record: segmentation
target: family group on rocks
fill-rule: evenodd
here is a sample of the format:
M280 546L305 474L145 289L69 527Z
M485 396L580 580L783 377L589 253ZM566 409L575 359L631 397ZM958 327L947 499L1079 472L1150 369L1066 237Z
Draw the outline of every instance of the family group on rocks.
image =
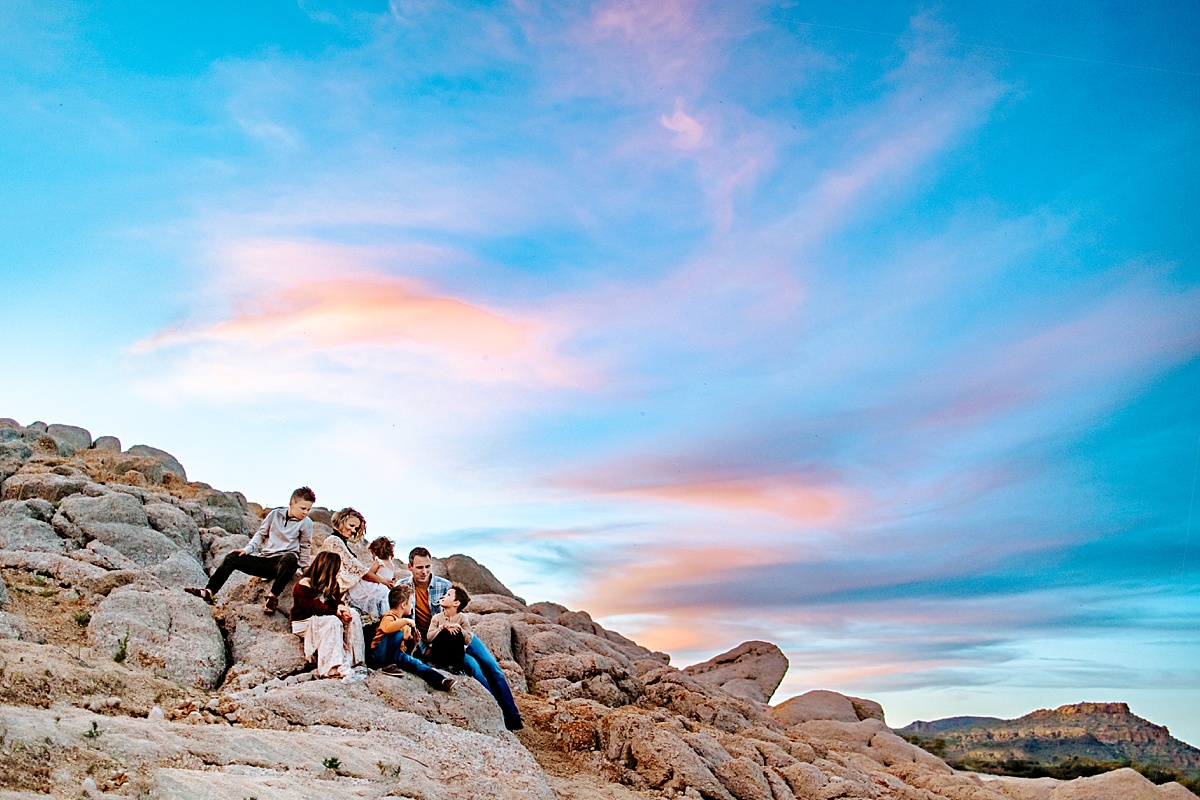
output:
M433 574L433 559L426 547L414 547L408 555L409 576L397 577L392 562L394 551L391 540L381 536L370 543L372 566L364 565L349 547L364 540L368 523L360 512L348 506L332 515L332 531L313 556L313 523L310 517L317 496L307 485L293 491L287 507L270 510L247 545L227 553L204 587L188 587L184 590L210 603L235 571L272 581L262 609L267 614L277 613L281 597L296 577L290 614L292 631L303 638L306 659L316 658L316 676L352 680L363 675L369 662L385 674L412 673L433 687L449 692L456 681L433 667L476 678L499 703L508 730L521 730L523 723L505 675L484 642L474 635L464 614L471 597L465 587ZM372 633L370 647L365 646L363 614Z
M189 479L181 463L167 452L68 426L0 420L0 800L118 797L183 800L698 800L1196 800L1179 784L1154 785L1130 769L1072 781L994 777L962 772L895 735L873 701L818 689L772 704L789 666L787 656L774 644L752 640L687 668L558 602L526 602L467 554L438 557L413 547L405 571L353 508L334 513L299 492L285 508L267 510L242 495Z

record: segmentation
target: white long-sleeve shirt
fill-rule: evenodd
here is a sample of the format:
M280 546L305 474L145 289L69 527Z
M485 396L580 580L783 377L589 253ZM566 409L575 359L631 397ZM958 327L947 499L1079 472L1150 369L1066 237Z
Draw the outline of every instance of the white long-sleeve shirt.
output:
M302 569L307 568L310 561L311 544L313 533L313 523L309 517L299 521L289 518L287 508L277 508L267 514L259 528L242 552L247 555L260 555L266 557L281 555L288 552L296 552L298 556L298 566Z
M469 645L474 637L471 627L466 617L460 613L452 620L448 619L443 611L432 616L426 639L427 641L431 641L441 632L445 629L447 625L456 624L461 628L464 644Z

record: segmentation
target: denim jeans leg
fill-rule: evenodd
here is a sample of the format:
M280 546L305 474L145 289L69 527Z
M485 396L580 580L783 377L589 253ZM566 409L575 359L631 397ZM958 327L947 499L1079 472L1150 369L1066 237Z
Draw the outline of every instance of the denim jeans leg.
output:
M485 678L485 684L500 706L506 722L520 721L520 714L507 681L496 660L478 636L475 636L467 647L466 659L473 659Z
M385 636L373 650L373 655L380 666L391 664L398 665L405 671L415 675L433 686L440 686L445 677L442 673L409 654L403 651L403 632L395 632Z
M395 657L394 662L407 672L415 675L433 686L440 686L445 677L441 672L408 654L400 651Z
M464 654L463 661L463 672L472 677L483 685L490 693L491 689L478 663L472 656Z

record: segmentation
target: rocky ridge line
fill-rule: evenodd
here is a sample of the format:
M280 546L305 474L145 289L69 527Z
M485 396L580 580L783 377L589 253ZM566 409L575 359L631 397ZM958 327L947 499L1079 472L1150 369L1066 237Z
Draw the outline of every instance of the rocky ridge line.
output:
M416 678L375 675L356 683L314 680L284 615L263 615L264 583L239 574L222 589L215 609L179 590L202 580L226 552L244 545L264 510L241 495L189 480L179 461L157 448L128 448L78 427L0 420L0 737L0 798L105 796L169 798L409 798L413 800L705 798L719 800L898 798L905 800L1069 800L1073 798L1192 798L1179 785L1158 787L1127 771L1069 783L1010 782L956 772L939 759L897 737L885 724L882 708L871 701L816 690L773 707L767 703L787 668L786 656L770 643L753 642L681 671L668 658L596 623L587 613L547 602L527 604L466 555L443 559L438 567L478 592L466 613L510 679L528 727L517 736L505 730L498 709L483 687L465 679L449 694L432 691ZM328 535L327 519L317 513L317 537Z

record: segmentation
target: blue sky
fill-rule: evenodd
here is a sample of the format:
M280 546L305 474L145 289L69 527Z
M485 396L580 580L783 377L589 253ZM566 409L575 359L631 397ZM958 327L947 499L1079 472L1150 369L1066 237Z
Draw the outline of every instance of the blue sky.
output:
M780 4L622 1L473 3L172 4L15 2L0 8L0 330L10 362L0 415L71 423L173 451L196 478L273 505L307 482L330 507L352 503L401 545L473 553L523 596L565 602L689 664L753 637L778 642L793 663L779 698L819 686L880 699L894 724L956 714L1010 715L1080 700L1120 700L1193 743L1200 742L1200 533L1193 501L1200 444L1200 99L1199 12L1187 4Z

